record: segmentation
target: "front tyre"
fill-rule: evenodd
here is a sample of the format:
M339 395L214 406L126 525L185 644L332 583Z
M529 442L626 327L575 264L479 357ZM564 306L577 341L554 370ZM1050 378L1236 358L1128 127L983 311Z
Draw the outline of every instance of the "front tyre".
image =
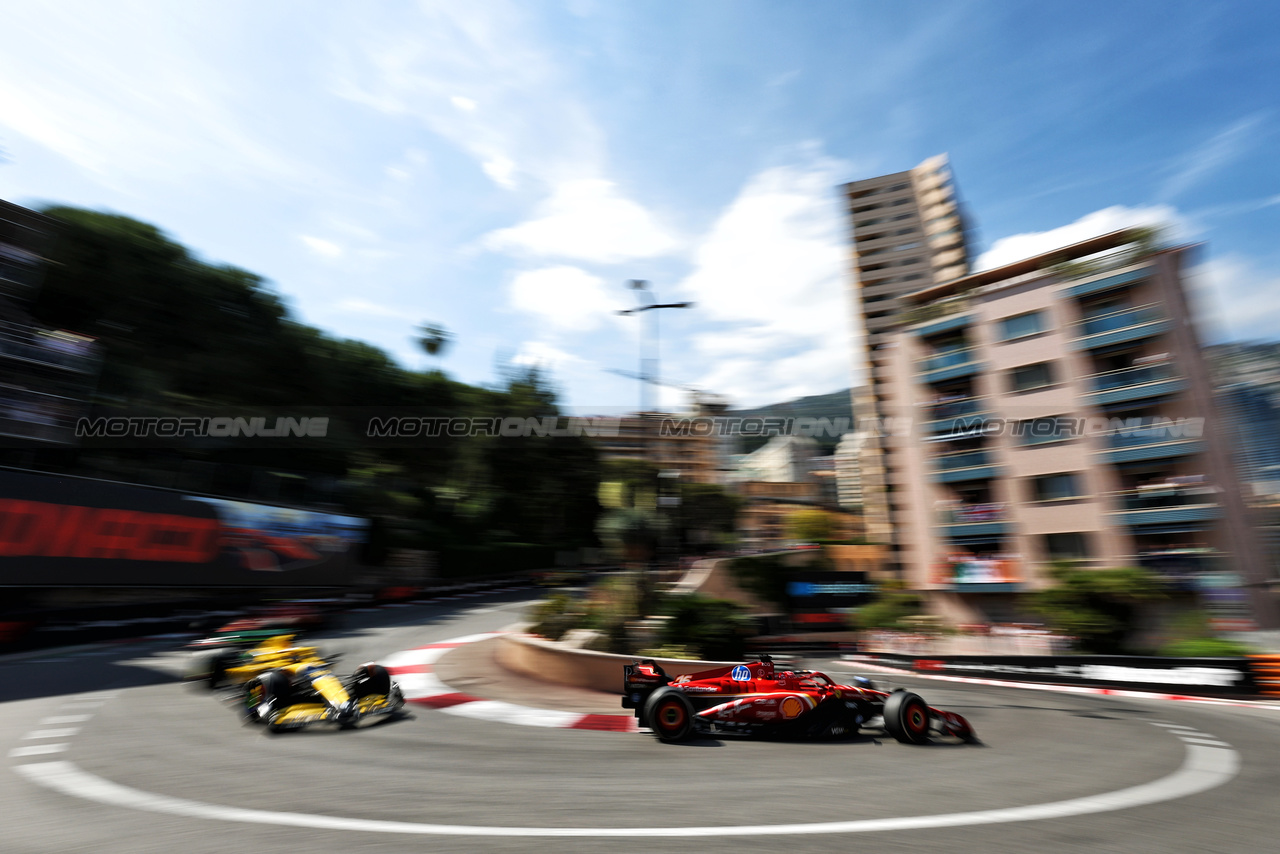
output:
M270 723L275 714L289 705L291 701L291 682L286 674L277 670L272 670L253 677L245 684L242 695L242 711L245 721L253 724Z
M693 731L695 713L691 702L683 692L671 687L664 687L653 693L645 703L645 720L660 740L671 743L687 740Z
M886 732L901 743L920 745L925 744L929 741L930 715L927 705L918 695L904 691L892 693L885 701L883 711L884 725Z
M375 663L366 663L356 670L351 685L351 694L353 698L358 700L367 696L389 696L391 692L392 682L389 672L383 667Z

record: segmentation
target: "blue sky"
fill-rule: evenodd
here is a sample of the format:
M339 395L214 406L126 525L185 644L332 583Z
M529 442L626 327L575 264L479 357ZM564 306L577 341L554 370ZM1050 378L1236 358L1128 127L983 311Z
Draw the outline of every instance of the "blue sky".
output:
M637 385L606 369L637 370L639 320L614 313L635 303L625 281L646 278L663 301L693 300L695 309L662 313L662 376L752 405L844 388L856 381L847 284L847 230L837 188L843 182L908 168L946 151L990 265L1129 223L1166 222L1181 239L1206 242L1195 283L1210 339L1280 338L1280 5L1272 3L750 2L492 2L325 4L294 2L3 2L0 15L0 197L30 206L49 201L112 210L156 224L207 258L265 275L306 323L381 346L411 368L430 365L409 337L419 321L442 322L456 339L439 366L465 382L495 383L503 364L541 364L575 412L605 412L635 406Z

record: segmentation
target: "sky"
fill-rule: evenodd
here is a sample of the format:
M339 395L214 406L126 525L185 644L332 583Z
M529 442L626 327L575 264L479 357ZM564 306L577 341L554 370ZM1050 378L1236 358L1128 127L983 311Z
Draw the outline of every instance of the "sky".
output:
M154 224L210 262L242 267L266 278L302 322L383 348L406 368L441 369L464 382L495 386L512 367L538 366L550 377L568 411L603 414L637 407L639 384L612 371L635 372L658 315L662 406L675 409L693 387L749 407L860 384L849 290L849 230L839 185L909 168L938 153L948 153L960 194L977 227L979 267L993 266L1129 224L1164 224L1179 241L1202 243L1192 284L1206 340L1280 339L1280 5L1272 2L746 2L600 0L335 3L0 0L0 198L28 206L57 203L112 211ZM443 356L430 358L413 344L414 328L441 323L454 338ZM647 298L695 305L624 317L640 297L630 280L648 281Z

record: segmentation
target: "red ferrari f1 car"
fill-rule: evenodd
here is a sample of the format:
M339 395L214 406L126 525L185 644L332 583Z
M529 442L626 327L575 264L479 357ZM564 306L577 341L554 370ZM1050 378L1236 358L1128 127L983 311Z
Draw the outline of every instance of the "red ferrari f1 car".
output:
M932 735L950 736L966 741L976 740L971 726L961 715L929 707L918 695L901 689L890 692L878 691L868 678L856 677L853 685L837 684L823 673L805 670L777 670L769 655L761 655L759 662L720 667L671 679L652 659L624 666L623 708L633 709L641 727L648 727L664 742L678 742L699 734L777 735L818 738L853 734L863 726L880 727L899 742L924 745Z

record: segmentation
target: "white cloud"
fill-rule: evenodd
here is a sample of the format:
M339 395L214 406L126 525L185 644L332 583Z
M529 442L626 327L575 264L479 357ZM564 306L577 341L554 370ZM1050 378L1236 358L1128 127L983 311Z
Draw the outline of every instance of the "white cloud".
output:
M518 273L512 280L508 295L510 307L537 317L554 328L561 330L586 331L594 328L620 308L625 308L620 297L610 293L604 280L573 266L556 266Z
M305 164L246 108L246 70L228 67L217 52L203 48L219 38L187 39L202 27L235 27L235 18L210 24L205 13L178 6L163 11L107 7L90 3L45 7L40 4L22 4L5 9L5 39L0 59L0 118L6 128L59 155L100 185L135 194L144 182L173 187L211 177L260 185L265 180L277 185L304 180Z
M301 241L314 253L326 258L335 259L342 256L343 252L343 248L335 242L308 235L300 235Z
M531 13L523 4L495 1L481 4L419 4L415 21L408 25L400 13L363 9L348 20L347 30L332 46L335 64L333 90L338 96L390 115L410 117L470 155L492 180L505 188L513 178L501 163L519 163L521 171L551 185L571 178L603 174L603 133L577 97L555 50L532 39Z
M703 360L714 362L693 384L745 403L762 403L805 394L828 392L851 384L851 305L847 278L848 234L836 187L848 172L847 165L811 153L801 164L768 169L753 177L724 211L694 253L695 269L681 284L682 292L696 301L698 313L720 323L720 330L696 335L693 344Z
M513 161L502 155L496 155L482 163L482 169L488 177L500 186L506 189L514 189L516 185L514 179L515 165Z
M380 305L360 298L348 298L337 303L336 308L339 312L403 319L405 315L404 311L387 306Z
M614 263L669 254L679 246L678 241L642 206L620 195L612 182L599 179L578 179L564 182L556 186L551 196L538 206L532 219L518 225L493 232L484 238L484 245L496 250L542 256L561 257L600 263Z
M525 341L511 360L512 364L524 367L536 367L549 374L559 373L568 368L590 365L588 361L544 341Z
M1260 270L1242 256L1224 255L1203 262L1190 270L1189 283L1190 295L1199 318L1199 333L1209 343L1227 340L1274 340L1276 330L1280 328L1280 273Z
M998 267L1098 236L1129 227L1163 227L1168 229L1170 239L1184 238L1192 229L1173 207L1160 205L1148 207L1132 208L1121 206L1112 206L1089 214L1067 225L1047 231L1019 234L1001 238L979 257L975 265L976 271Z

